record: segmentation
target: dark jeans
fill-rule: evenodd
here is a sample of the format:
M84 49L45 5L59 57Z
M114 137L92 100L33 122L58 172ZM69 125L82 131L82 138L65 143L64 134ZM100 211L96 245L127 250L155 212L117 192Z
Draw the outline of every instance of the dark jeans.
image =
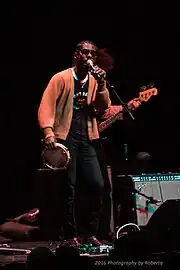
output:
M110 222L111 220L111 206L112 202L111 195L112 191L111 189L111 185L108 173L107 164L107 156L105 150L105 145L101 142L98 148L96 148L97 156L100 166L103 177L104 182L104 186L102 200L102 206L101 217L99 227L98 237L101 239L108 239L109 235L113 232L110 230L112 230Z
M86 213L87 223L86 233L86 237L95 236L97 235L98 225L100 216L101 208L101 197L104 185L104 183L99 164L96 154L96 144L99 142L93 141L78 142L71 138L73 137L68 136L66 141L62 143L70 150L71 160L68 166L67 181L64 186L63 191L64 191L63 200L63 229L65 238L72 238L77 236L77 231L75 217L75 193L77 181L77 173L80 178L81 183L85 187L88 194L87 199L88 205Z

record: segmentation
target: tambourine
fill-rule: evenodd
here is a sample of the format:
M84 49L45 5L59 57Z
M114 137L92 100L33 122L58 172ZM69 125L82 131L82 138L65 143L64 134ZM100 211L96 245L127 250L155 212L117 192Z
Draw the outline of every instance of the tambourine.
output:
M68 148L64 146L65 145L59 143L55 143L56 147L55 149L44 149L41 154L44 165L47 168L55 170L56 169L61 169L66 168L70 160L70 154Z

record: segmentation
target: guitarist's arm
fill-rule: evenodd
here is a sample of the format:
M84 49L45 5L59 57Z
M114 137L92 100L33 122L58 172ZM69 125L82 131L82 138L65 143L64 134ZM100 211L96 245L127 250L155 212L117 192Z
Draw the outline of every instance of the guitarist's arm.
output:
M107 109L106 109L104 113L101 117L101 121L103 121L109 118L110 116L118 114L119 112L123 112L123 108L122 105L112 105ZM131 106L132 106L132 110L134 110L138 108L141 104L139 100L138 99L134 99L130 101L129 101L127 105L128 107ZM118 119L119 120L123 120L123 116L122 113Z
M107 119L111 116L116 114L122 111L123 111L123 107L120 105L112 105L107 109L106 109L104 113L101 117L101 121L105 121ZM117 120L123 120L123 118L121 115L120 118Z

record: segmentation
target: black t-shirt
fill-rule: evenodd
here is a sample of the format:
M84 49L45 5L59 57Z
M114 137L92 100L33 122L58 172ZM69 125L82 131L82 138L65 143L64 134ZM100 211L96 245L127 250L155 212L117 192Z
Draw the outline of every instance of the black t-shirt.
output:
M73 114L69 135L73 137L75 140L79 141L83 141L88 140L87 120L88 112L87 97L88 93L88 89L89 81L87 80L84 84L80 84L80 83L78 80L74 79L74 83L75 87L74 92Z

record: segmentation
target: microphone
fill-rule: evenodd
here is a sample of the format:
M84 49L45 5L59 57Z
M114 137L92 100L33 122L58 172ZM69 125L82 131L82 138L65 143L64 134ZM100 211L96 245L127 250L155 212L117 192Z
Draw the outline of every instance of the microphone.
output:
M163 202L161 200L157 200L152 197L153 196L148 196L142 193L138 190L134 188L128 187L129 188L135 193L136 193L146 198L147 199L147 203L153 204L157 204Z
M89 59L88 61L87 59L87 65L94 71L95 71L94 68L93 61Z
M93 73L91 74L95 76L96 79L96 76L99 80L100 79L104 77L104 74L102 75L96 73L94 66L93 61L89 59L88 61L87 59L87 65L89 66L90 70L91 73Z
M161 203L161 201L159 200L157 200L152 197L150 197L149 200L150 203L153 204Z

